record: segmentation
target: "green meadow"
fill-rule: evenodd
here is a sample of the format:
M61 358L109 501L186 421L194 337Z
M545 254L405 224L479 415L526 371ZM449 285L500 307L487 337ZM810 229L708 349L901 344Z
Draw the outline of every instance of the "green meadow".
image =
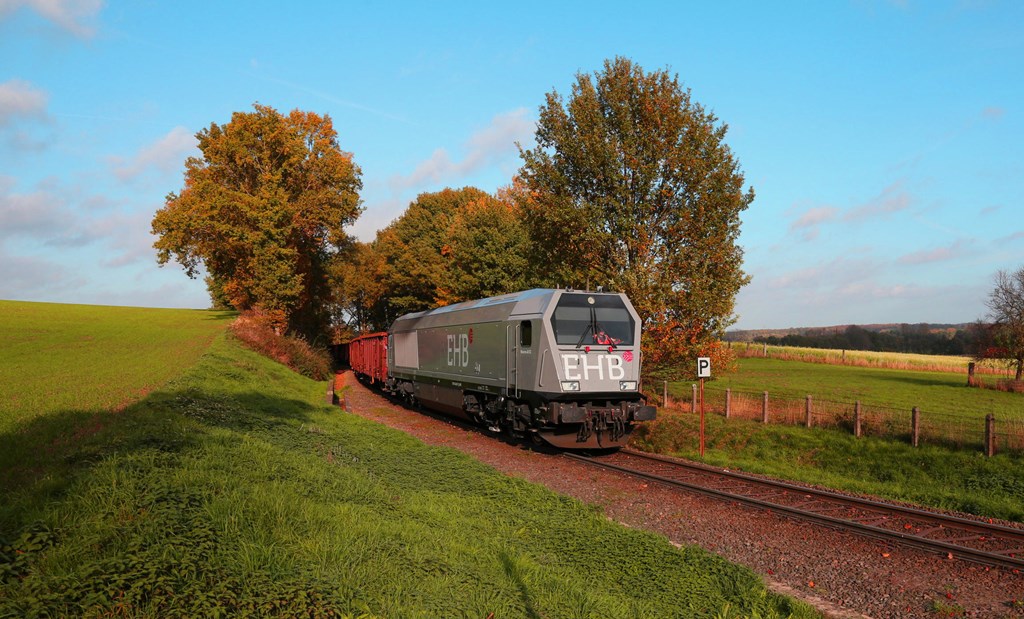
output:
M37 416L64 411L100 411L116 409L140 398L193 365L206 350L215 336L226 328L232 313L173 309L151 309L7 301L0 301L0 414L0 431L8 431L16 424Z
M677 548L659 536L615 525L595 508L500 473L455 450L431 446L323 403L324 387L246 349L227 334L216 334L225 321L195 312L191 335L176 340L195 356L175 364L167 383L153 372L144 379L128 379L138 365L161 365L131 354L119 358L108 344L104 364L120 369L93 379L84 371L77 377L88 394L105 391L96 383L117 379L117 395L27 411L7 403L0 441L0 616L97 616L165 617L206 616L414 617L817 617L807 606L769 592L755 574L694 547ZM49 367L49 360L33 359L23 347L21 367ZM60 343L52 327L35 341ZM40 345L38 354L50 356L51 348Z
M987 458L977 446L959 448L930 443L913 448L904 437L854 437L848 429L765 424L747 419L723 419L721 408L709 408L706 417L706 463L935 507L1024 522L1024 455L1010 452ZM966 387L964 374L835 365L765 358L741 358L736 371L721 374L705 385L707 401L722 402L724 389L754 394L768 391L771 399L803 400L810 393L815 403L825 400L840 402L861 401L865 407L877 407L905 411L909 432L909 410L917 405L924 416L938 412L947 420L968 420L963 427L980 433L985 415L992 412L998 419L1019 424L1024 418L1024 395ZM685 410L663 410L659 418L634 435L634 444L643 449L699 460L698 417ZM691 382L670 383L670 394L689 400Z
M1024 420L1024 394L966 387L966 372L957 373L843 365L751 357L738 359L738 371L723 374L706 383L705 388L715 391L731 390L759 394L767 390L771 397L802 400L809 394L815 399L843 402L861 401L866 405L909 411L915 405L925 412L960 415L983 420L988 412L1007 419ZM680 397L689 397L686 391L691 387L689 382L673 384L671 392Z

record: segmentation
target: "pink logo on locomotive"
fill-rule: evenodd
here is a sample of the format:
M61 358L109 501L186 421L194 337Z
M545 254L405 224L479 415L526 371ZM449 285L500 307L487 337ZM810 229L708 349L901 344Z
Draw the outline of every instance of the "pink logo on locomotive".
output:
M633 360L633 355L632 351L624 351L622 355L623 360L626 362L632 362Z

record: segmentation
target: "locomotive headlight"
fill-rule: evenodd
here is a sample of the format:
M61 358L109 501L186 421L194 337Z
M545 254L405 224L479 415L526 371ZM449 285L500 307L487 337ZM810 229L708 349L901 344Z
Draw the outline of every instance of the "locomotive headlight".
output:
M580 391L580 385L579 381L561 381L561 387L563 391L572 391L576 392Z
M620 391L635 391L637 388L637 381L619 381Z

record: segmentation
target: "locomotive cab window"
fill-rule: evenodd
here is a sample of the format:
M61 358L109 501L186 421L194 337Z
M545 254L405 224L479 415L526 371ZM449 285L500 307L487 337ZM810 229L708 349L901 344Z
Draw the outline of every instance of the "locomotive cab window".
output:
M634 342L635 321L619 296L609 295L563 294L559 300L551 320L557 344L565 346L632 346Z
M530 348L532 345L532 321L525 320L520 322L520 348Z

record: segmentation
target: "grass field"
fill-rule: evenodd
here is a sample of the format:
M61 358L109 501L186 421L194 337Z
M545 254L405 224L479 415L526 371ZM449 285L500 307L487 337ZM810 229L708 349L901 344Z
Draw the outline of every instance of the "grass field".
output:
M853 437L847 428L804 428L797 425L766 425L750 420L723 418L717 407L707 418L707 461L718 465L981 515L1024 522L1024 456L1007 452L987 459L977 446L960 449L933 444L911 447L904 437ZM965 420L965 426L979 435L985 415L992 412L1003 424L1019 428L1024 416L1024 395L967 387L963 375L742 357L737 372L722 375L705 385L707 401L717 401L724 388L755 394L768 390L771 400L790 399L801 401L810 393L817 407L824 400L847 402L861 400L865 406L901 410L909 425L909 409L919 406L923 417L939 412L944 419ZM697 416L681 411L663 410L660 419L644 428L634 439L641 448L692 458L698 457ZM690 400L691 383L670 383L670 396Z
M102 404L21 415L0 434L0 616L119 616L564 617L816 617L810 608L770 593L754 574L696 548L675 548L661 537L612 524L597 509L501 474L454 450L432 447L323 403L323 386L247 350L222 334L190 370L118 412L101 411Z
M848 402L859 400L865 404L908 411L915 406L926 412L967 416L981 420L989 413L1008 419L1024 420L1024 394L1019 394L966 387L966 375L947 373L827 364L752 357L738 359L739 371L722 375L707 383L705 388L716 391L732 390L754 393L769 391L770 397L803 400L809 393L814 399ZM671 384L670 395L689 398L690 382Z
M914 354L906 353L809 348L790 346L768 345L753 343L748 344L736 342L729 347L741 358L758 357L782 360L892 369L958 373L966 376L968 364L972 359L962 356ZM1008 376L1008 371L1005 365L990 360L976 363L976 373Z
M226 327L231 313L192 310L156 309L0 301L0 352L0 432L7 431L17 424L38 416L67 410L100 411L121 407L144 396L196 362L215 336Z

